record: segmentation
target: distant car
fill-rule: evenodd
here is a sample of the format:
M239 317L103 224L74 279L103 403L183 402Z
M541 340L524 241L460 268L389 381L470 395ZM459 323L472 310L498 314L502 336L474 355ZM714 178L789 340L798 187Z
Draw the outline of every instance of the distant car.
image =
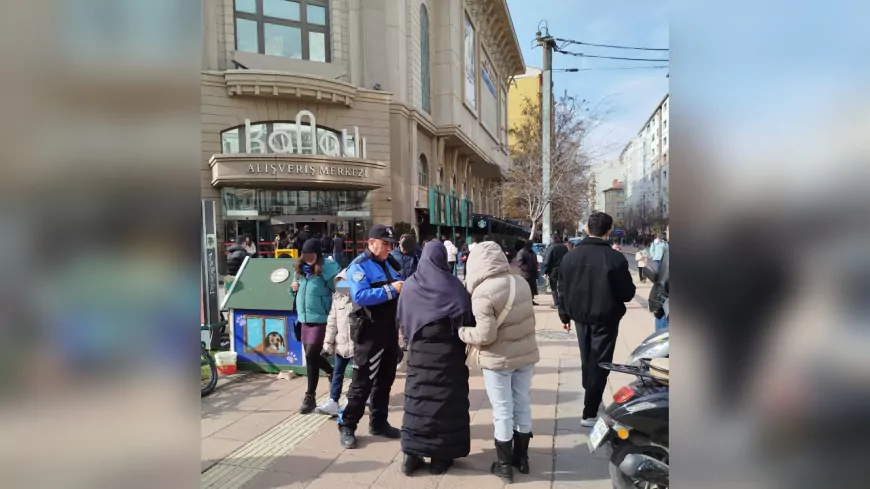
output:
M568 238L568 240L572 245L577 246L581 243L580 242L585 238L579 237L570 237L572 238Z

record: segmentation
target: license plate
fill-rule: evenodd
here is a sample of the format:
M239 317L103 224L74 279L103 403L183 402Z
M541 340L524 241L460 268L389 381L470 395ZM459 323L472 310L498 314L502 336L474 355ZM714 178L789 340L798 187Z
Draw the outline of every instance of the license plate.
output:
M602 418L599 418L592 430L591 430L588 443L590 452L597 450L604 441L609 431L609 428Z

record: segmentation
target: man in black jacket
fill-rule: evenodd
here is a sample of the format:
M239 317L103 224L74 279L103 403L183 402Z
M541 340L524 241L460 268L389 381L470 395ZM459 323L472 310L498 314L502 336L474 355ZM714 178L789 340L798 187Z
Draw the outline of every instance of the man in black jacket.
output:
M303 229L304 230L298 233L295 241L296 249L300 250L300 255L302 247L306 241L312 237L310 231L310 225L304 225Z
M589 236L561 260L559 284L563 295L558 312L563 324L573 320L576 326L581 355L582 382L585 392L584 409L580 425L588 427L595 426L609 371L597 367L600 362L612 362L620 321L627 311L624 303L633 300L636 290L625 255L611 248L607 240L613 225L613 218L607 214L599 212L590 216L587 229Z
M544 275L548 277L554 303L552 308L557 309L560 303L558 288L558 279L561 261L568 252L567 247L563 244L560 236L554 234L551 239L551 243L546 248L542 264L542 268Z

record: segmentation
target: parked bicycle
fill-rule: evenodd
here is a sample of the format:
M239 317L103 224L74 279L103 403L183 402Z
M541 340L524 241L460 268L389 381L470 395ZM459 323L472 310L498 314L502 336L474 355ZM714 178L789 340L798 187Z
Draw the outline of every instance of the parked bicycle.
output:
M218 379L217 367L214 359L209 352L205 342L201 341L201 397L206 396L215 390ZM209 325L201 325L201 331L210 331L211 329Z

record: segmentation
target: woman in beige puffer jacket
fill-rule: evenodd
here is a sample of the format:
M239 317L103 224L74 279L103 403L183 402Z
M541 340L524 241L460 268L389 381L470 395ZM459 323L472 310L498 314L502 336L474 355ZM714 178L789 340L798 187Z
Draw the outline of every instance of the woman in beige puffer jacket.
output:
M470 356L482 369L488 396L492 405L495 429L495 442L498 459L491 467L492 473L512 482L514 466L523 474L529 473L528 454L532 420L530 394L534 366L540 359L535 333L535 318L530 289L521 277L511 273L509 263L498 243L489 241L476 245L467 258L466 288L472 295L472 308L477 326L459 328L459 337L470 347ZM513 300L509 301L513 290ZM499 325L500 315L503 319Z

